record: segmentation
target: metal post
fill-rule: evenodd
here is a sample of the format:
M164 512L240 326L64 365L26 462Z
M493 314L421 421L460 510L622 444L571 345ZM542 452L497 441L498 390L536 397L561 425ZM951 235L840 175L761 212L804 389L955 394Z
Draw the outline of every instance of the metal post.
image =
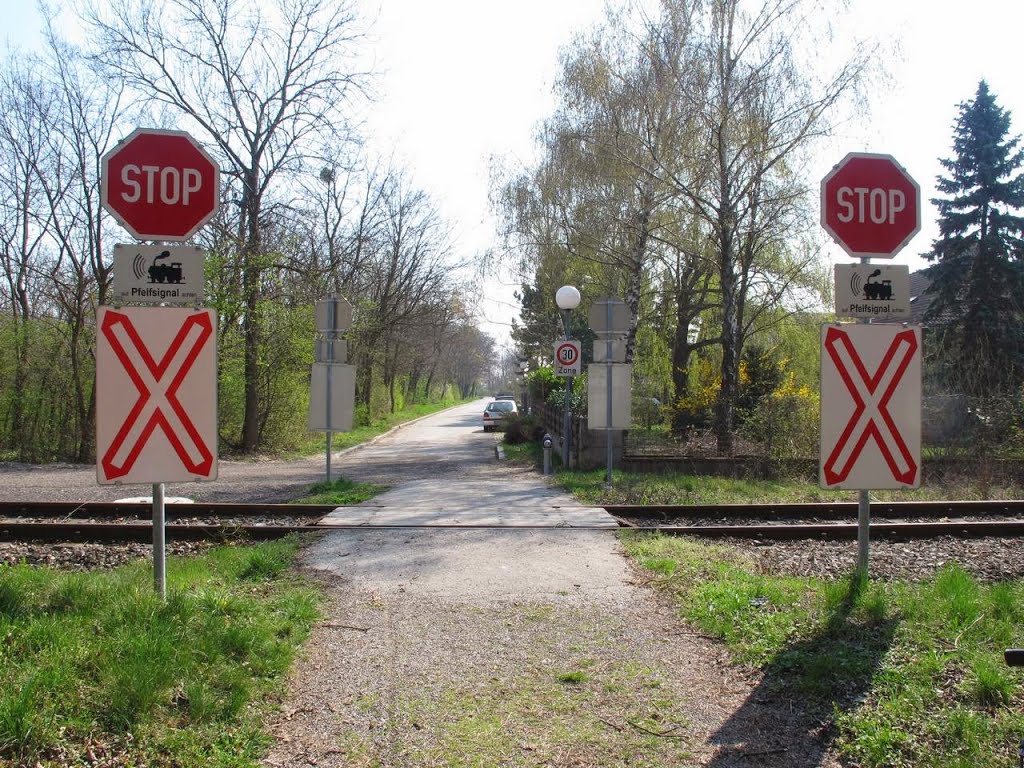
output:
M332 421L332 371L334 359L334 339L336 324L336 304L333 295L328 299L327 310L327 317L329 330L327 342L327 359L325 387L326 391L326 456L326 482L331 483Z
M563 420L562 463L565 469L569 469L571 436L571 402L573 390L573 376L567 376L564 397ZM567 342L571 339L571 310L562 310L563 317L564 337Z
M858 508L858 563L857 568L866 578L869 568L870 532L870 491L863 489L859 491ZM870 265L870 258L861 258L861 265ZM870 324L870 318L863 318L859 321L863 324Z
M860 490L858 505L858 564L857 569L867 574L869 566L870 515L870 490Z
M166 598L165 523L164 483L156 483L152 485L153 548L154 576L154 587L161 600Z
M612 475L613 455L612 432L613 390L612 384L613 364L612 317L613 313L611 300L607 300L606 305L606 372L607 376L606 393L606 453L607 470L606 475L606 487L609 491L612 487Z

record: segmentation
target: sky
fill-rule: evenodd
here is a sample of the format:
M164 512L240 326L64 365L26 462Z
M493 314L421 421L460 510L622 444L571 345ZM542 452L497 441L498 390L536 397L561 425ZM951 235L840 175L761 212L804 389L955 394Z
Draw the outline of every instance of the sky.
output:
M558 52L578 33L603 19L603 0L520 0L514 4L475 0L433 0L426 2L383 0L375 24L382 75L380 107L371 120L377 140L393 147L454 222L460 248L470 252L494 246L494 221L488 203L490 159L498 155L513 167L528 165L534 158L533 129L556 106L550 90L558 74ZM926 265L922 254L937 235L934 207L927 201L936 196L935 179L942 171L938 158L950 156L958 104L973 97L980 79L986 79L1001 106L1013 113L1012 132L1024 134L1024 79L1021 75L1019 30L1024 22L1024 4L1008 0L850 0L847 13L835 16L841 32L879 41L889 79L867 95L869 111L848 122L817 152L811 172L815 185L848 151L891 154L920 185L922 192L922 231L889 263L908 264L913 271ZM509 323L516 314L512 292L518 285L514 275L506 272L486 278L485 329L499 339L507 338ZM843 249L826 238L826 256L834 262L850 262Z
M555 108L551 90L558 73L558 50L603 17L604 0L359 0L372 24L370 39L376 66L378 99L369 114L367 129L373 151L395 157L430 194L452 225L458 254L468 256L497 244L488 197L492 158L498 157L512 167L528 166L534 157L533 130ZM1000 106L1012 112L1011 132L1024 134L1024 94L1019 33L1024 24L1024 3L1008 0L856 0L823 2L836 8L835 22L841 31L881 41L890 80L868 94L870 111L847 123L815 155L811 182L816 183L849 151L891 154L922 188L922 232L890 263L909 264L913 271L926 264L920 256L936 236L935 209L927 201L936 195L935 178L942 171L937 159L951 156L952 128L959 103L973 97L979 80L985 77ZM505 344L511 320L517 313L513 302L514 276L505 272L480 278L484 329ZM2 0L7 39L23 42L39 34L33 4L24 0ZM849 261L838 245L827 245L827 255L833 262Z

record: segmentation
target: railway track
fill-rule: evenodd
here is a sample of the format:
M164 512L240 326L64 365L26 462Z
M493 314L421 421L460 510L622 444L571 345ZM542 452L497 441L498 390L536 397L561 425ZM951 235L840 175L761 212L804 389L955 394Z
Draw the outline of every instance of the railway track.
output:
M858 507L856 502L836 503L781 503L754 505L728 504L700 505L608 505L604 507L625 528L656 531L671 535L687 535L705 538L729 538L777 541L806 539L829 540L857 539L858 528L856 523ZM1014 537L1024 534L1024 500L1002 500L998 501L936 501L872 503L871 537L906 541L950 536L955 538Z
M0 541L99 542L142 542L152 540L151 505L144 503L94 502L79 503L23 502L0 502ZM335 505L292 505L228 503L167 503L165 509L167 540L193 541L241 538L264 540L309 530L325 515L336 509Z
M625 528L710 538L729 538L777 541L806 539L819 540L841 540L857 538L857 503L756 504L752 505L611 505L604 507ZM136 503L93 503L0 502L0 541L86 541L103 542L148 541L152 538L151 505ZM911 540L948 536L957 538L1014 537L1024 535L1024 501L879 502L872 505L872 537ZM322 530L318 521L337 507L330 505L196 503L190 504L166 504L166 533L168 540L188 541L235 538L268 539L292 533Z

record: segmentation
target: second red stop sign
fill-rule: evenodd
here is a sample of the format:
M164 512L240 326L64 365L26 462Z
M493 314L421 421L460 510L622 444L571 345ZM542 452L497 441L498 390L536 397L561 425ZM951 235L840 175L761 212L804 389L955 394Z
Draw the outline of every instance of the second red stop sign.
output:
M219 170L215 162L189 134L184 132L139 128L102 158L101 197L104 206L136 239L181 241L189 238L216 213L219 202Z
M892 258L920 230L920 190L917 184L892 156L879 154L849 153L821 182L821 225L852 256L862 258Z

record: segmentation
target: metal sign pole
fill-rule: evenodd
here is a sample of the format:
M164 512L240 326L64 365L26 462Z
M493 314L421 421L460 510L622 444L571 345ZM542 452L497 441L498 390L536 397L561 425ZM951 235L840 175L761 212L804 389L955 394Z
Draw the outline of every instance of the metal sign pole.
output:
M867 488L859 490L858 509L858 570L867 576L869 568L870 526L870 492ZM861 258L861 265L870 265L870 258ZM859 323L870 324L870 318L862 318Z
M609 300L606 304L606 364L607 368L606 397L606 461L607 465L606 480L606 487L609 491L612 486L612 471L613 459L612 428L613 392L612 382L613 366L612 316L613 312L612 302Z
M327 303L328 325L330 329L326 345L327 349L326 384L326 402L325 406L326 414L326 482L331 483L332 421L332 370L334 359L334 346L333 342L337 322L336 315L336 303L333 296Z
M166 599L165 523L165 514L164 491L165 487L163 483L156 483L152 485L153 547L154 577L154 587L161 600Z

